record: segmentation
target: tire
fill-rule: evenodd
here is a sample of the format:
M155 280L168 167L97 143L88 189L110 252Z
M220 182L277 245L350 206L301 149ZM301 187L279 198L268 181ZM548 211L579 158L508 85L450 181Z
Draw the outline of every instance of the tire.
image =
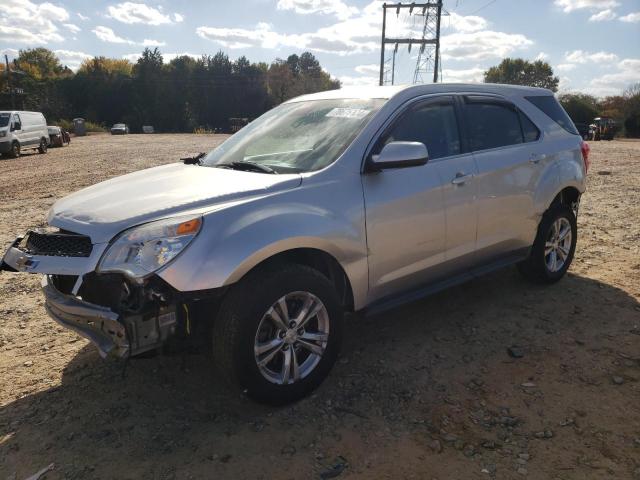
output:
M539 226L535 241L527 259L518 264L518 269L524 277L534 282L550 284L558 281L563 277L570 266L575 252L577 237L577 224L575 214L568 205L559 204L552 207L544 214ZM557 262L554 268L553 259L554 253ZM566 233L561 240L563 230ZM558 237L554 236L556 232L560 233ZM570 233L570 239L566 238Z
M327 377L337 358L342 340L343 310L334 287L326 277L314 269L302 265L286 264L280 266L251 273L232 288L223 301L213 328L213 350L214 364L220 377L232 386L244 390L253 400L273 405L282 405L296 401L308 395ZM310 310L319 312L309 318L303 330L298 330L298 326L285 330L277 326L276 317L295 318L304 306L306 301L311 304ZM292 366L288 371L288 377L284 375L287 355ZM309 335L322 336L327 340L309 340ZM281 307L283 298L289 315L285 315ZM302 344L312 344L316 353L312 353L309 347ZM293 357L297 360L297 380ZM265 362L264 366L258 367L258 359ZM257 353L260 346L265 348L264 352ZM274 348L263 346L273 344ZM271 360L266 361L271 354Z
M12 147L8 155L12 158L17 158L20 156L21 150L20 144L16 141L12 142Z
M48 148L47 141L43 138L42 140L41 138L40 144L38 148L38 152L41 154L46 154Z

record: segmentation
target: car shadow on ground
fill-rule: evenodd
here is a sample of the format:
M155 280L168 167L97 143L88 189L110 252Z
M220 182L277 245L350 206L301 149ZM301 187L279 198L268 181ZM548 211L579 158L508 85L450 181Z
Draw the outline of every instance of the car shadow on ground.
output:
M123 363L102 361L91 345L87 345L66 365L60 386L18 399L0 408L0 478L17 473L18 479L34 473L29 468L54 462L58 467L46 478L111 478L117 469L122 478L161 478L158 465L176 469L176 462L192 465L209 460L224 463L227 456L241 462L283 448L279 438L294 433L301 443L312 442L349 418L358 423L351 428L412 428L407 417L438 409L444 399L462 403L469 389L467 383L481 377L482 388L508 391L523 379L515 373L540 372L541 359L553 357L558 365L568 363L567 355L588 370L588 359L596 353L588 349L595 341L613 342L622 350L638 347L638 301L623 290L591 279L571 274L553 286L532 286L521 279L514 270L505 270L379 315L370 317L353 315L348 318L342 355L326 383L311 397L291 406L276 409L257 404L213 381L208 355L178 355L132 360L123 375ZM516 345L524 357L521 361L508 356L507 347ZM596 382L606 381L589 371L582 374ZM266 478L273 477L267 466ZM598 344L598 351L609 346Z

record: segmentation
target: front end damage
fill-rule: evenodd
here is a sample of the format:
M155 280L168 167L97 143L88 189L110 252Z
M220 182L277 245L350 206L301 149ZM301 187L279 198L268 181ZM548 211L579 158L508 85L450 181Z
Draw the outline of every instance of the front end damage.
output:
M207 327L205 322L200 320L203 305L207 306L206 310L210 315L222 291L216 291L180 293L156 275L134 280L121 273L98 273L93 271L106 245L92 244L88 237L65 231L31 231L16 240L7 251L0 265L0 270L43 274L42 285L46 311L56 322L90 340L97 348L102 357L126 358L158 349L170 342L184 346L197 344L193 340L207 337L196 333Z

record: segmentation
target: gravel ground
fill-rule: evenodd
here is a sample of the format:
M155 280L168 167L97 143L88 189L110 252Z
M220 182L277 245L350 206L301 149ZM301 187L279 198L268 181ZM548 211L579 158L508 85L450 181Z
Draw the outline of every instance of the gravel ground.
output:
M640 142L594 142L588 192L582 200L576 258L568 276L553 287L530 286L511 268L378 316L349 318L343 353L331 375L315 395L292 406L273 410L232 394L210 380L210 363L207 355L165 356L132 361L123 379L121 364L102 361L88 342L59 327L45 315L37 275L0 274L0 478L23 479L52 464L46 479L320 478L459 479L487 478L574 479L640 479ZM73 139L69 147L0 162L0 248L5 249L16 235L41 222L54 199L107 178L213 148L223 136L163 135L110 137L105 135Z

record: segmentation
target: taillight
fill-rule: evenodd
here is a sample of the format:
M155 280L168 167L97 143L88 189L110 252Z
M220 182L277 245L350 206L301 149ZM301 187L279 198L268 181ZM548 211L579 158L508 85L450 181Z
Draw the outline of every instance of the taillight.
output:
M585 168L585 173L587 173L589 169L590 165L589 156L590 152L590 148L588 143L583 141L581 144L581 150L584 164Z

